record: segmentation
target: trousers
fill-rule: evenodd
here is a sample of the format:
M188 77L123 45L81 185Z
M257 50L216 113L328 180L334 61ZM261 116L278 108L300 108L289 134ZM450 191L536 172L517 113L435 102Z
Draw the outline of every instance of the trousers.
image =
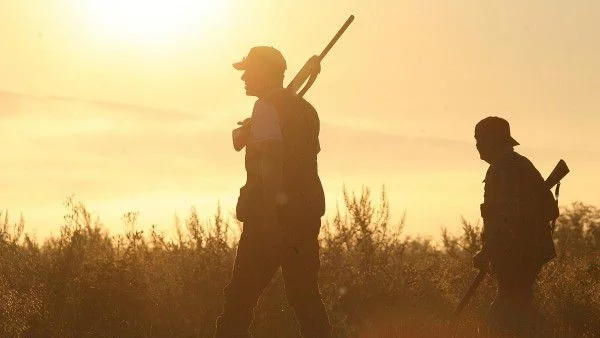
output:
M215 338L242 338L251 337L249 330L254 318L254 309L263 291L279 268L281 268L287 299L294 311L303 338L327 338L331 336L331 328L318 286L318 276L320 265L318 235L320 228L320 218L300 215L285 215L279 218L281 225L276 229L265 229L259 221L247 220L244 225L237 249L231 280L224 290L225 303L221 315L217 318Z
M530 264L514 264L510 265L504 262L499 264L492 264L495 277L497 281L497 292L489 313L488 321L492 330L501 333L505 333L520 336L530 336L535 328L537 315L537 311L533 303L533 286L537 276L541 269L541 266Z

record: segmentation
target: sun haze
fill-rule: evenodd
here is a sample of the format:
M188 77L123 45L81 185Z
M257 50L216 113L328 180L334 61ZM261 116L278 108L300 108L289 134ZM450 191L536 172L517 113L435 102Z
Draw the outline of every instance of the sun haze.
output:
M225 16L228 2L213 0L78 0L71 3L79 14L83 14L85 24L92 34L100 39L113 40L121 40L133 44L151 44L164 46L173 41L183 41L198 37L197 34L209 34L213 24Z
M438 236L440 225L459 230L460 215L477 222L486 166L477 156L473 136L474 123L488 115L499 115L510 121L512 134L522 144L516 149L531 159L545 177L561 157L573 169L561 187L561 205L577 201L600 205L600 186L595 177L600 165L596 136L600 120L600 48L597 42L599 3L591 0L568 3L533 1L335 1L147 0L7 0L0 2L3 49L0 58L0 115L3 150L0 207L15 216L23 212L29 231L44 235L57 232L64 213L63 200L74 193L113 231L121 231L120 215L137 209L144 227L154 223L170 231L175 213L183 217L195 205L205 218L213 214L218 202L230 214L244 179L243 156L232 149L231 131L251 110L255 98L245 97L241 74L230 66L241 59L253 45L270 45L279 48L287 60L286 85L309 57L320 52L351 13L357 18L323 61L321 74L305 97L317 108L321 119L321 148L319 167L327 198L328 216L335 212L344 185L353 190L365 184L377 191L385 184L396 221L407 210L407 233Z

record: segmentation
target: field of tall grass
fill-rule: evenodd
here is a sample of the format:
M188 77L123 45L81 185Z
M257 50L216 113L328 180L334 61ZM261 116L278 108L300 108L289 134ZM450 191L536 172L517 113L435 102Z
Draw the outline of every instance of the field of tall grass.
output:
M123 219L128 231L121 235L111 235L90 214L83 203L69 199L60 235L38 242L27 236L25 222L11 220L5 211L0 216L0 337L211 337L215 319L222 307L222 289L228 281L237 243L229 230L240 225L217 210L209 223L200 221L201 217L194 209L176 228L176 239L168 239L154 228L143 232L134 212L124 215ZM493 279L487 277L461 316L455 319L451 314L476 273L470 259L480 246L480 225L463 219L461 235L454 235L442 230L440 243L403 234L403 224L390 224L389 207L385 194L374 198L368 189L353 193L344 192L345 206L332 219L324 220L321 236L321 290L337 337L385 338L390 337L488 337L484 318L495 291ZM536 300L541 314L539 334L545 337L600 337L600 212L596 207L580 203L563 207L554 236L559 257L546 265L539 277L536 289ZM285 301L281 277L278 273L258 304L253 331L256 337L299 337L292 310Z

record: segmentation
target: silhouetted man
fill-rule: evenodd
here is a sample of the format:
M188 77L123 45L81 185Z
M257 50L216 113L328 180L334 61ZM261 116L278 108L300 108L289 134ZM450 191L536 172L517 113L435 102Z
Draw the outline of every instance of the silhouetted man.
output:
M542 266L555 256L554 245L552 241L550 222L558 216L558 208L554 199L542 176L528 159L514 151L513 147L520 144L510 135L510 128L507 121L498 117L486 117L475 126L475 137L480 158L490 164L485 179L484 202L481 206L481 212L484 223L482 238L484 248L474 256L474 265L479 268L486 268L489 262L498 284L497 296L492 305L489 317L491 328L518 334L528 334L533 327L536 311L533 305L532 287Z
M261 294L277 270L281 267L288 301L293 308L302 334L306 338L326 338L330 336L331 329L318 287L319 255L318 235L325 206L323 190L317 171L317 155L320 150L319 141L319 120L316 110L306 101L283 88L283 82L286 63L281 53L273 47L260 46L252 48L247 56L240 62L234 64L234 68L245 71L241 78L245 83L246 95L257 97L251 117L242 123L242 127L233 131L234 148L239 151L245 146L246 184L241 188L236 209L236 216L244 225L239 243L230 283L225 287L225 302L223 311L217 322L216 338L249 337L248 329L253 319L253 310Z

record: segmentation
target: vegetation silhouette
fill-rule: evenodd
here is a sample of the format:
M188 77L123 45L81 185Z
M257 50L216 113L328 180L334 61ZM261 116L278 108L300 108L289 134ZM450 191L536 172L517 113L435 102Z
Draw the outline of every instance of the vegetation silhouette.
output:
M140 230L136 213L128 213L122 219L127 232L121 235L111 235L98 219L93 219L83 203L70 199L66 203L67 212L59 235L38 243L25 232L23 220L13 221L3 211L0 226L0 337L212 337L215 319L222 305L221 288L228 279L237 241L231 234L238 222L228 218L220 209L207 221L193 209L176 227L179 236L170 240L153 227L148 231ZM461 235L442 229L439 244L430 239L409 236L403 233L403 223L390 223L390 207L384 192L376 202L368 188L356 193L344 192L344 204L335 216L325 221L320 239L322 267L320 273L323 296L336 337L488 337L484 317L495 290L494 279L486 279L458 321L453 319L452 312L475 271L470 260L480 248L480 225L463 219ZM600 210L594 206L578 202L562 208L554 234L557 257L541 270L534 294L543 318L541 337L595 337L600 329ZM292 311L283 295L282 274L278 273L261 298L253 330L256 337L299 337Z

